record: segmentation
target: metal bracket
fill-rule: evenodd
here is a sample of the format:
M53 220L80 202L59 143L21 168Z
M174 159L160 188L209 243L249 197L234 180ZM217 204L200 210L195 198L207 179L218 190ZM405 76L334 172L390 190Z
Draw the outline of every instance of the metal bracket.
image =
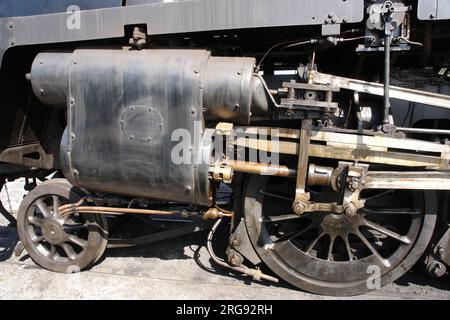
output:
M297 170L297 180L296 185L295 200L293 204L293 211L299 215L304 213L308 202L311 196L306 191L306 187L308 171L309 151L310 138L312 127L312 119L306 119L302 121L300 133L300 137L299 150L298 154L299 156Z
M229 251L234 250L240 254L244 257L254 265L258 265L262 262L253 247L248 236L246 228L244 219L241 219L237 227L232 235L231 235L229 243L229 247L227 250L227 256Z

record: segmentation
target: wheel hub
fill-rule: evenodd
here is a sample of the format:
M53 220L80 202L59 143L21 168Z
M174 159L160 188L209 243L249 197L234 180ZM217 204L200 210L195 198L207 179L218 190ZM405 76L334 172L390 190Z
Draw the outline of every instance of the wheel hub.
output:
M44 238L50 243L54 245L58 245L62 243L66 240L66 234L61 224L57 221L53 219L44 219L42 226L42 230Z
M324 233L329 235L333 237L342 236L346 236L351 233L355 231L361 223L361 215L359 214L352 216L348 216L344 214L337 214L325 213L325 216L320 224L321 228ZM318 213L312 213L311 216L316 214Z

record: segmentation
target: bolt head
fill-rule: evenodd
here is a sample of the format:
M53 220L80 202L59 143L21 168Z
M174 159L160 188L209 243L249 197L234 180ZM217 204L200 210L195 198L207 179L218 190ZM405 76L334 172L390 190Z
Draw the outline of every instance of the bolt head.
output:
M305 212L306 207L306 203L305 203L301 201L295 201L293 205L293 210L296 214L301 215Z
M344 212L347 216L352 217L356 215L358 210L357 209L355 205L351 204L349 204L349 205L345 207Z
M441 277L445 275L446 271L446 267L441 263L440 262L436 262L430 267L431 275L437 277Z

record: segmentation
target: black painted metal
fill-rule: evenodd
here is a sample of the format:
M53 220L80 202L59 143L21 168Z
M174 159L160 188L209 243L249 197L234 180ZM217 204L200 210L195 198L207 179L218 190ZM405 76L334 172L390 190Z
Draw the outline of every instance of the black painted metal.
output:
M122 0L97 0L93 1L87 0L35 0L31 1L29 0L2 0L0 3L0 17L7 17L26 16L55 13L66 12L67 8L74 5L78 6L82 10L86 10L122 6Z

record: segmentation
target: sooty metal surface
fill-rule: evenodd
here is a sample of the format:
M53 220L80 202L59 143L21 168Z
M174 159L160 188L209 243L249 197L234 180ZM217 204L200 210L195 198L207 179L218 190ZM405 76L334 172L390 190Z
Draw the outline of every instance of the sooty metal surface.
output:
M104 192L209 205L208 165L195 163L201 150L203 125L202 104L202 80L210 54L206 51L198 50L156 50L128 51L120 50L78 50L74 52L69 74L68 128L63 139L61 152L62 164L65 175L73 184ZM171 140L172 131L184 129L192 138L188 143L192 150L191 164L175 164L171 158L172 148L180 142Z

